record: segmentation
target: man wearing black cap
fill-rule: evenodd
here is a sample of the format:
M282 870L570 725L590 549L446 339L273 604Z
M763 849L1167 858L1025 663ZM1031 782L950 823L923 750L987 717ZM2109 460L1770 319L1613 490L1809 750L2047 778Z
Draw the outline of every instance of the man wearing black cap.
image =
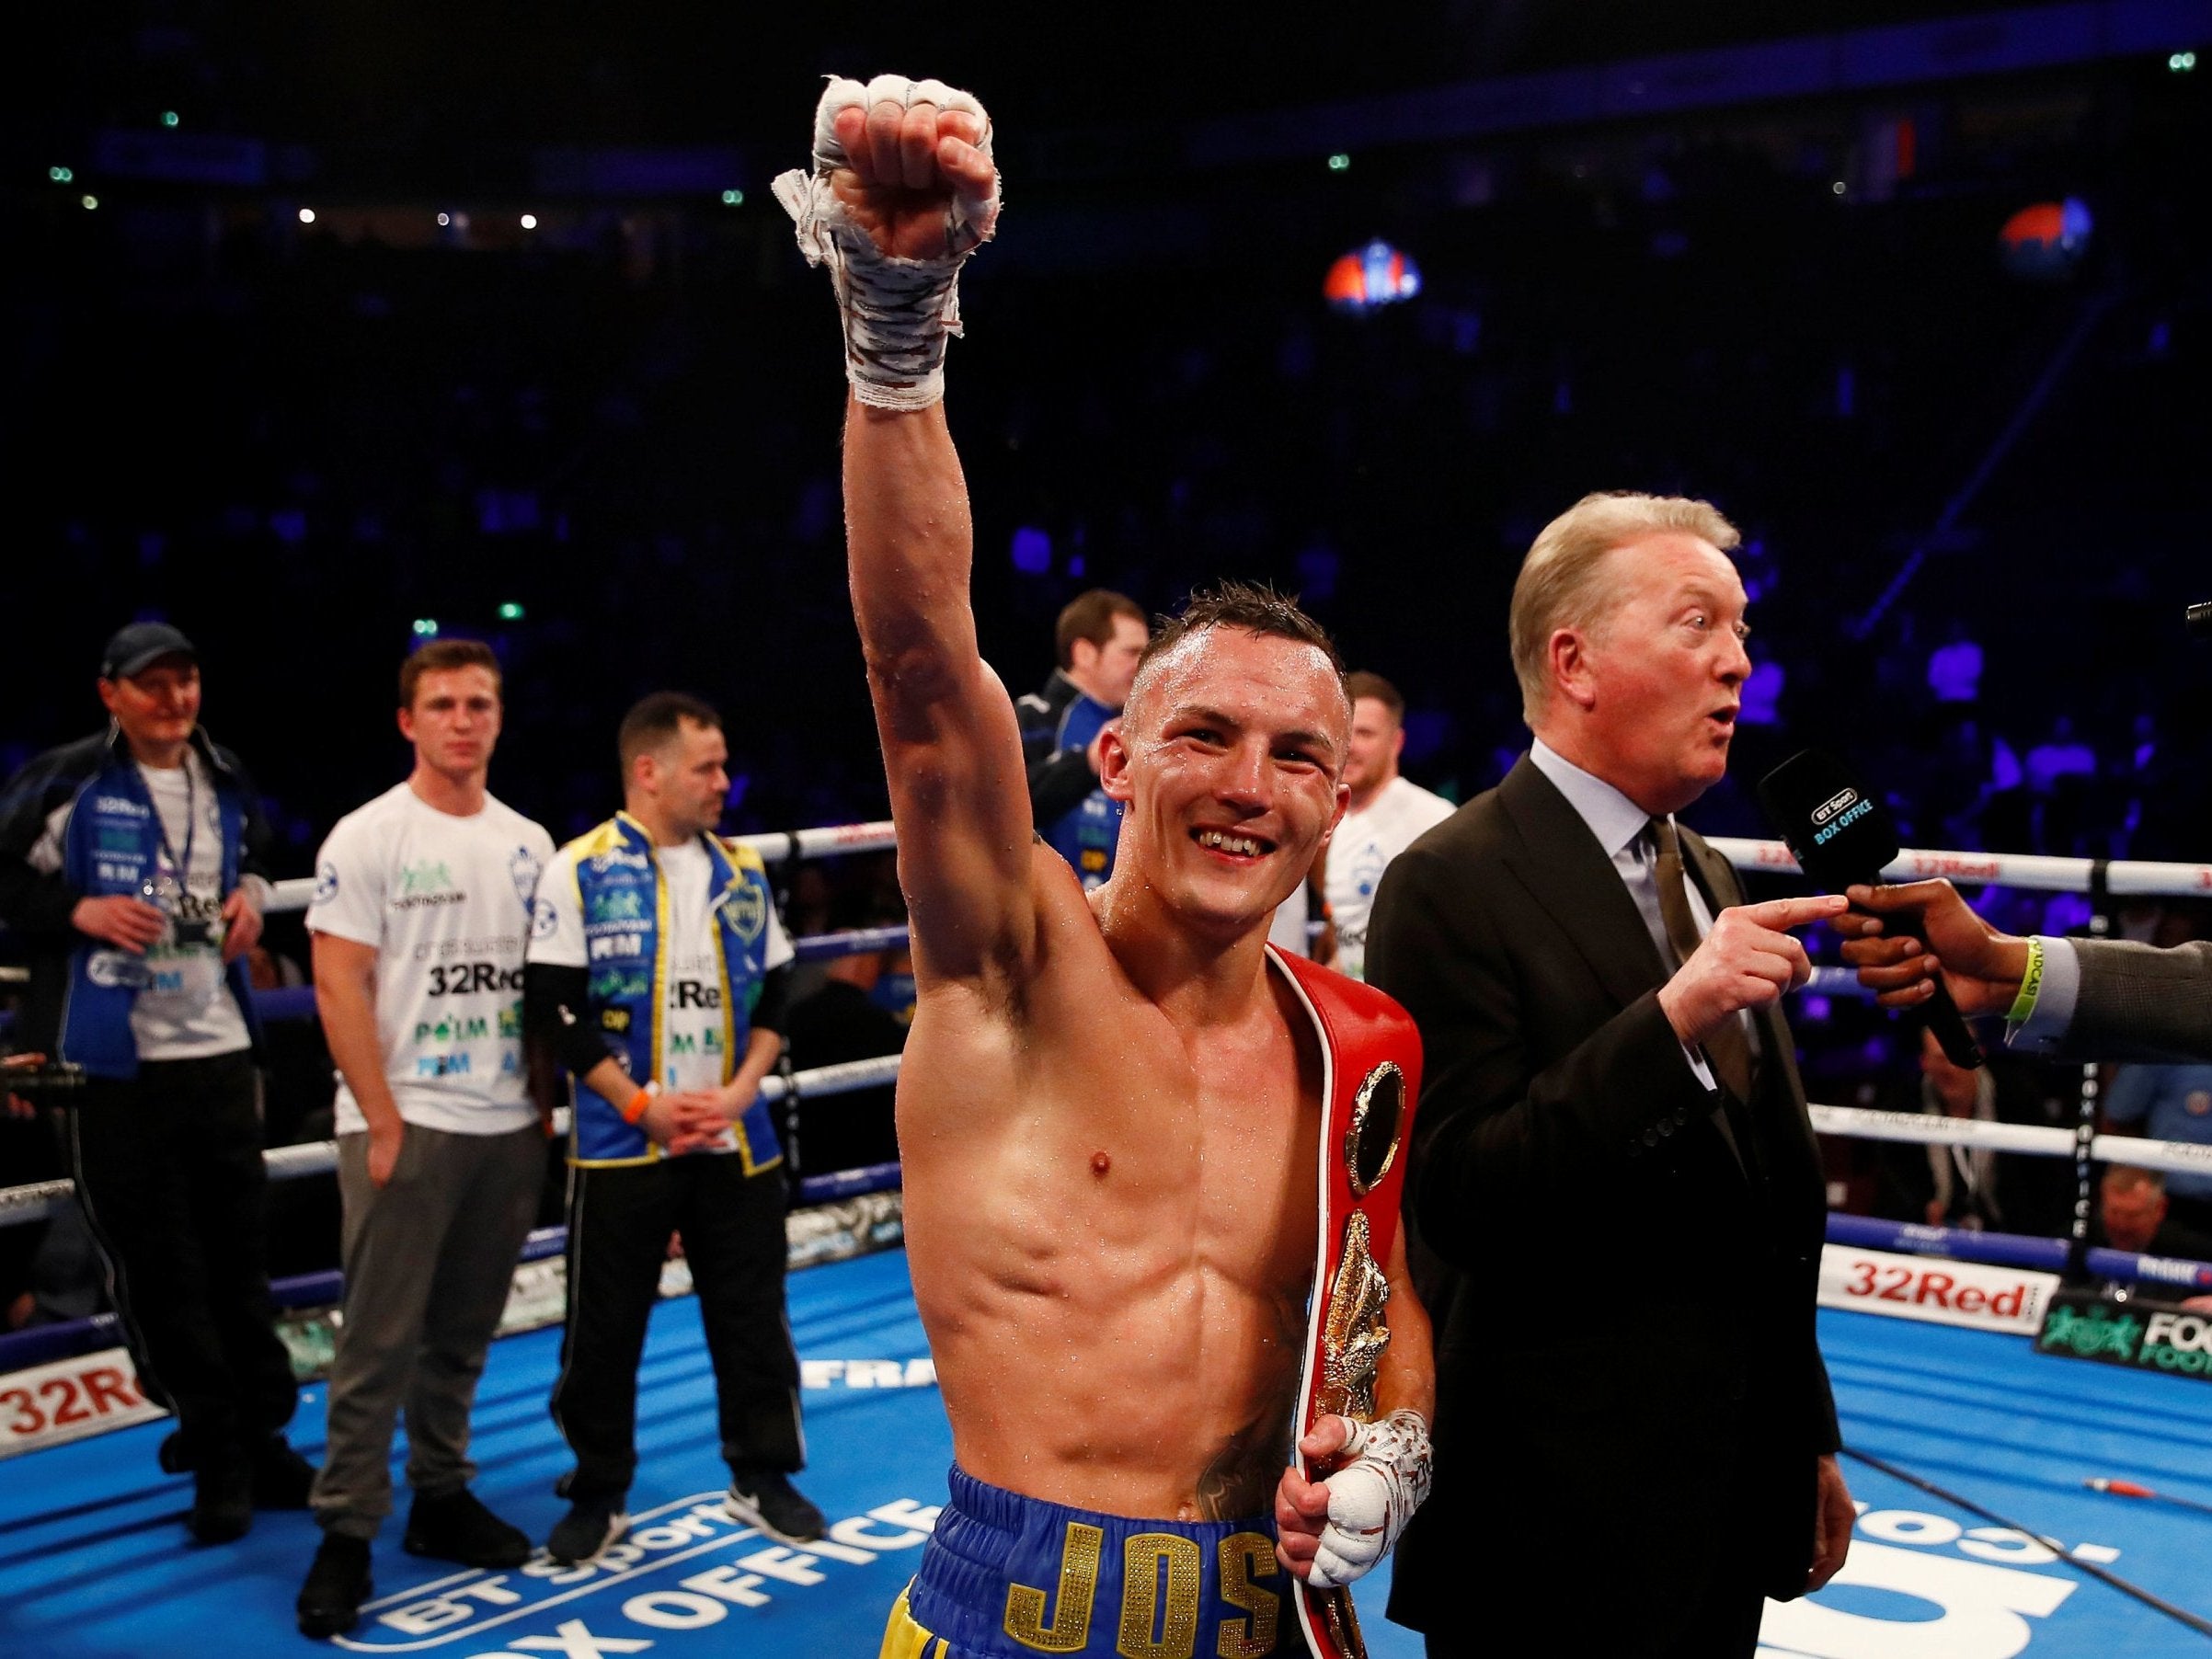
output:
M176 1413L178 1428L161 1449L164 1467L196 1476L189 1528L201 1542L229 1541L248 1529L254 1507L304 1507L313 1471L282 1438L297 1391L287 1354L275 1332L264 1257L265 1182L253 1047L257 1035L243 958L260 934L268 830L256 793L237 761L198 727L201 692L197 650L175 626L146 621L119 630L103 651L97 691L111 719L109 730L38 756L0 792L0 917L35 953L23 1025L26 1045L83 1068L87 1080L64 1125L79 1202L108 1261L112 1293L143 1392Z

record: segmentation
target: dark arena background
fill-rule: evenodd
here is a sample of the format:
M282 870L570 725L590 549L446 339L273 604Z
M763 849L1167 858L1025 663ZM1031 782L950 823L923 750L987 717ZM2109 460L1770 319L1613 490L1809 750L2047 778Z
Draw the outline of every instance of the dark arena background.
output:
M1000 236L968 267L946 403L975 502L974 597L984 654L1016 695L1046 681L1060 608L1096 586L1163 612L1217 576L1271 580L1406 696L1404 774L1460 803L1494 785L1528 744L1506 646L1507 597L1534 532L1590 489L1702 496L1739 524L1755 662L1727 780L1685 814L1773 895L1797 890L1751 785L1800 748L1831 749L1881 788L1905 842L2009 932L2212 937L2212 646L2184 632L2186 604L2212 597L2212 0L1622 6L1469 0L1335 8L313 4L120 0L22 13L5 120L8 484L0 773L97 727L101 643L133 618L173 622L200 650L208 730L251 767L295 883L336 819L404 775L393 676L423 639L485 638L503 663L507 711L490 787L564 842L620 806L613 729L641 694L680 687L723 710L733 758L725 833L759 837L806 975L855 951L881 956L868 1017L795 1035L792 1321L806 1383L810 1490L839 1525L828 1553L798 1558L706 1513L722 1482L704 1344L679 1264L646 1356L631 1553L565 1575L543 1560L489 1584L378 1546L378 1599L346 1646L430 1653L870 1653L943 1494L950 1442L904 1274L888 1062L807 1087L808 1071L895 1050L913 994L887 834L888 803L843 570L837 321L768 184L802 162L821 75L904 72L969 88L991 109L1007 194ZM1986 1136L2011 1198L2001 1228L1956 1229L1923 1212L1931 1160L1917 1034L1828 971L1792 1008L1833 1209L1821 1329L1862 1509L1850 1567L1827 1592L1768 1612L1766 1653L1840 1659L2212 1652L2212 1321L2155 1366L2078 1364L2065 1329L2212 1291L2211 1252L2106 1239L2076 1202L2127 1132L2200 1217L2212 1199L2211 1069L2176 1081L2189 1134L2103 1116L2128 1072L2001 1058L2004 1134ZM43 1106L0 1127L0 1653L105 1655L309 1651L291 1615L314 1524L279 1514L220 1550L185 1539L189 1477L164 1475ZM305 979L304 885L280 889L258 971L275 1277L305 1397L293 1442L317 1456L338 1261L329 1063ZM566 1452L544 1408L559 1342L559 1162L477 1405L480 1490L542 1539ZM1603 1284L1496 1286L1499 1321L1604 1310ZM1568 1608L1484 1652L1609 1652ZM1377 1659L1422 1651L1382 1616L1383 1573L1358 1593ZM23 956L1 935L0 1000L21 993ZM2167 1494L2131 1501L2082 1484L2103 1476Z

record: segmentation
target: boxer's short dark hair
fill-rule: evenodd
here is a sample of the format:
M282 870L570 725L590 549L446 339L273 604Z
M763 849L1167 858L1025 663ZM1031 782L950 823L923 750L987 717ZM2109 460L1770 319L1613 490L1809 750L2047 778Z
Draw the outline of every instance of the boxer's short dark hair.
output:
M1079 639L1102 647L1114 638L1116 619L1126 616L1141 624L1146 620L1143 609L1125 595L1109 589L1093 589L1078 596L1062 609L1056 621L1055 638L1057 666L1064 671L1073 665L1072 648Z
M1227 578L1209 588L1194 590L1179 614L1160 617L1139 665L1139 670L1192 634L1213 628L1234 629L1263 636L1286 638L1312 646L1324 654L1340 681L1346 672L1340 654L1326 630L1298 605L1296 596L1280 595L1270 586Z
M618 757L625 776L637 755L657 750L678 735L684 721L719 730L724 725L717 710L702 699L681 692L664 691L649 694L628 710L618 730Z
M398 675L399 708L412 711L421 679L430 673L476 667L486 669L493 678L496 692L501 688L502 677L498 658L489 646L475 639L443 638L428 642L409 654L403 661Z
M1405 708L1404 696L1392 682L1379 674L1360 669L1346 676L1347 697L1355 704L1363 698L1381 703L1390 713L1393 720L1402 722Z

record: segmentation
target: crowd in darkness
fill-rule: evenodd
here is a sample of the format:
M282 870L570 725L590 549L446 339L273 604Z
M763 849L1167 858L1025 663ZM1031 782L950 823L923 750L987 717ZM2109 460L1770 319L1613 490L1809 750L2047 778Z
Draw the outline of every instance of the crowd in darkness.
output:
M1216 575L1269 578L1335 629L1350 664L1386 674L1408 698L1406 774L1460 801L1494 784L1526 742L1505 646L1506 595L1534 530L1591 488L1703 495L1741 525L1758 680L1728 783L1689 815L1708 833L1766 834L1749 784L1799 746L1832 747L1882 785L1909 845L2202 860L2212 779L2201 758L2212 658L2189 656L2179 612L2203 578L2207 235L2193 171L2204 133L2110 89L2055 88L2029 117L1930 116L1920 175L1862 192L1840 155L1789 127L1564 137L1462 157L1358 158L1341 178L1251 177L1179 180L1177 200L1013 178L1002 239L970 267L947 404L977 507L976 602L986 652L1016 694L1049 672L1052 616L1075 591L1103 585L1163 611ZM278 824L281 874L301 875L333 820L399 775L393 668L423 627L492 639L505 663L508 713L492 788L560 838L603 818L618 797L613 734L622 709L662 686L706 695L729 719L732 832L872 819L887 812L841 560L837 327L762 188L739 207L548 207L542 234L487 248L389 232L411 207L297 215L162 193L84 214L17 204L36 249L9 308L29 420L17 440L17 543L43 599L16 610L0 772L96 723L90 670L99 639L134 613L175 620L203 652L209 727L253 767ZM2023 280L2000 259L1997 228L2018 205L2069 192L2092 201L2098 224L2085 256L2052 280ZM1332 313L1320 296L1328 260L1376 232L1415 255L1427 280L1416 300L1359 316ZM1880 1016L1840 1005L1831 1026L1800 1021L1821 1092L1911 1058ZM886 919L883 872L857 866L808 878L803 908L823 924ZM2008 926L2064 929L2084 907L2018 893L1989 897ZM0 1184L42 1173L17 1134Z

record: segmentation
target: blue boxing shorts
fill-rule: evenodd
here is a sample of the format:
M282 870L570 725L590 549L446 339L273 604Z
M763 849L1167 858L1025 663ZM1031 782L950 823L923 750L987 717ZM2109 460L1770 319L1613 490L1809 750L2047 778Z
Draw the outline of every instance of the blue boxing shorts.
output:
M1100 1659L1140 1653L1147 1659L1255 1659L1299 1651L1295 1613L1289 1604L1293 1581L1276 1558L1273 1518L1194 1524L1114 1516L1030 1498L976 1481L956 1466L949 1474L950 1501L939 1516L915 1577L891 1611L880 1659L1034 1659L1038 1653Z

